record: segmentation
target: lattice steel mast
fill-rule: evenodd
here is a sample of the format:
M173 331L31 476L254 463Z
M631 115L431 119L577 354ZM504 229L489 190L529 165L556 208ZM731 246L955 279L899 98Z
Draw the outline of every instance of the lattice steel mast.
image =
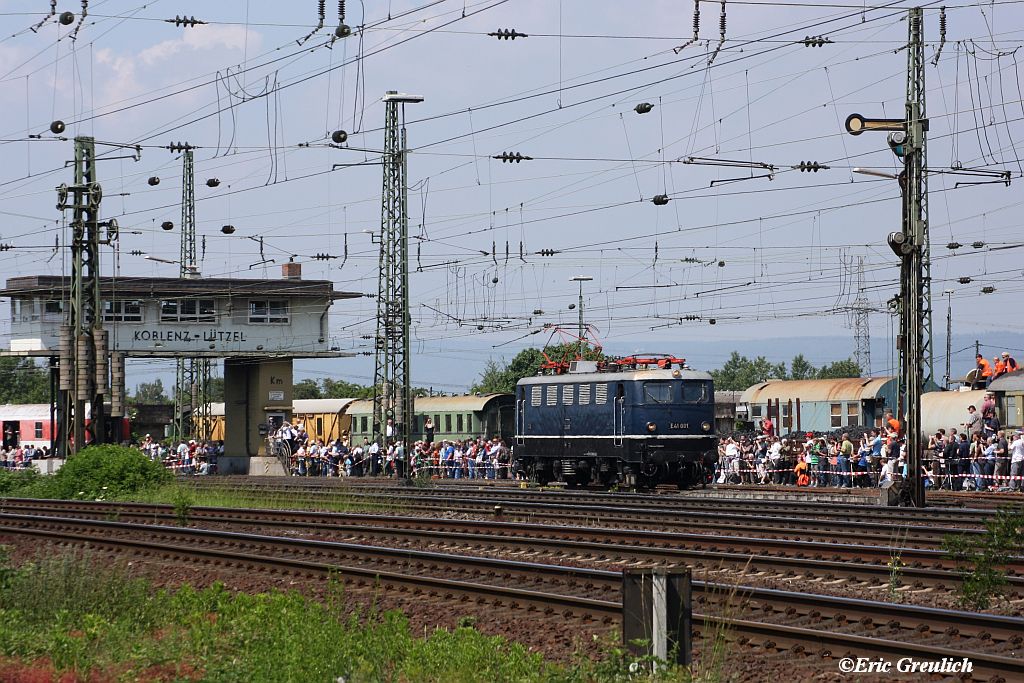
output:
M209 431L209 403L207 393L210 380L210 360L203 358L179 358L176 363L175 410L175 421L176 437L182 438L192 435L207 438L200 430ZM179 278L194 278L199 276L196 253L196 233L193 148L187 143L172 148L180 148L183 153L181 235L179 265ZM191 419L185 419L186 406L190 407Z
M860 256L857 263L856 277L857 295L853 303L853 309L852 324L854 329L855 349L854 359L864 376L871 376L870 325L869 315L870 311L870 305L864 293L864 258Z
M411 320L408 284L408 204L406 132L404 124L404 104L421 102L424 98L388 91L383 98L385 105L385 139L383 161L382 215L380 241L380 268L377 307L377 332L375 340L374 407L373 427L374 439L384 448L389 441L404 444L408 459L413 405L410 365L410 330Z
M905 381L905 419L909 493L908 503L916 507L923 507L925 503L923 480L920 472L922 451L921 422L921 395L923 386L932 381L932 316L930 276L930 246L928 228L926 158L925 62L923 32L923 12L921 8L911 8L908 19L908 81L905 122L906 146L904 150L904 205L903 231L911 247L904 257L901 270L903 316L903 344L901 348L901 364Z
M84 447L87 442L100 443L105 439L104 395L109 393L109 373L107 336L102 324L99 278L99 256L100 234L99 209L103 192L97 180L96 170L95 141L90 137L75 137L74 185L57 187L59 210L72 209L72 273L68 295L68 317L60 332L59 392L58 403L59 454L67 456ZM116 222L112 222L111 234L116 237Z

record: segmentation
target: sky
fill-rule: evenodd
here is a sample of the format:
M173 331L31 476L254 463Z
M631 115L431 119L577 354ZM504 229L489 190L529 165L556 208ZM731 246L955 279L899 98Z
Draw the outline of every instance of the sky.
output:
M886 303L898 290L898 262L884 241L899 226L900 194L895 180L852 172L857 167L896 173L899 163L880 133L849 136L842 126L848 114L897 118L904 115L908 3L726 1L724 42L720 30L721 2L701 2L698 41L693 40L694 6L691 2L579 0L419 0L346 3L350 37L331 41L339 8L327 2L325 28L298 44L317 24L317 2L91 0L80 27L81 4L59 0L57 10L77 15L68 27L52 19L32 30L50 11L46 0L0 2L0 234L0 275L60 274L67 266L66 231L53 188L70 180L74 135L142 147L140 158L101 160L102 216L121 223L120 244L100 255L103 274L174 276L176 268L131 253L177 258L180 232L160 230L163 221L181 222L181 158L166 147L179 141L195 145L200 271L207 277L277 277L289 257L303 264L303 277L332 280L338 290L376 293L381 192L382 95L390 89L424 96L424 102L407 106L414 385L465 391L488 360L506 360L524 347L560 337L544 325L576 329L581 275L585 313L593 335L612 351L698 352L703 368L720 364L732 347L760 348L777 361L805 341L811 361L820 364L853 355L850 308L867 307L875 374L891 373L894 322ZM947 30L942 43L938 2L925 3L929 184L937 365L943 364L946 304L953 306L955 335L1023 346L1021 323L1011 316L1024 289L1020 227L1024 106L1017 50L1024 42L1024 5L1016 0L944 1ZM296 376L371 381L375 301L365 298L338 302L331 311L331 345L362 356L338 361L299 361ZM164 361L139 361L129 365L129 384L172 368ZM349 150L327 146L335 129L349 134ZM506 151L533 157L516 164L491 158ZM208 22L190 28L165 21L180 15ZM528 35L509 41L486 35L503 28ZM1010 187L990 176L962 171L1010 172ZM54 119L68 125L60 139L48 131ZM829 168L801 173L800 162L817 162ZM125 156L122 148L100 145L105 157ZM0 337L10 330L7 310L0 312ZM804 46L814 35L831 42Z

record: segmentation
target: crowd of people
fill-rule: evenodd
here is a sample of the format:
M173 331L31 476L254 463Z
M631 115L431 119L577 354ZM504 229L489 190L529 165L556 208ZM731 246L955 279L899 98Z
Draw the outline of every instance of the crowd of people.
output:
M1019 366L1016 360L1007 351L1003 351L999 356L993 358L990 363L981 353L976 354L976 365L971 388L976 390L986 388L995 380L1004 375L1018 370Z
M880 427L853 438L849 433L826 435L808 433L779 437L769 419L763 422L761 434L722 439L715 479L716 483L793 485L812 487L878 487L907 477L908 466L900 424L888 411ZM1024 429L1010 433L1002 428L996 416L994 395L988 393L980 409L972 405L959 426L940 430L931 436L922 457L921 474L926 488L957 490L985 490L1024 491Z
M165 443L153 439L149 433L139 445L139 449L152 460L160 462L167 468L178 474L187 475L208 475L217 473L217 459L225 453L223 441L197 441L193 439L182 439Z
M331 441L310 438L301 422L282 424L271 437L287 455L289 473L294 476L347 477L351 476L422 477L458 479L505 479L511 476L511 461L508 446L497 436L488 440L484 436L463 440L443 440L435 443L429 431L424 439L414 442L408 454L402 442L387 437L387 447L364 438L362 442L350 444L347 433Z
M50 457L49 447L44 446L19 445L8 448L6 447L0 447L0 468L11 469L26 469L31 467L33 460L40 460Z

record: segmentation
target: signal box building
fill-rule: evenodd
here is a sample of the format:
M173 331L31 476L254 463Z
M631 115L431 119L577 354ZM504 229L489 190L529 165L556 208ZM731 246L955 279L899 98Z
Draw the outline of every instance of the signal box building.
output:
M207 358L224 360L225 400L225 457L220 471L245 473L254 468L249 458L265 456L264 437L269 423L292 418L292 361L297 358L339 357L349 355L330 345L329 313L335 301L363 296L359 293L335 291L332 282L324 280L302 280L299 264L285 263L281 279L101 277L100 292L104 329L108 331L110 352L124 352L128 358ZM10 349L5 355L59 357L60 327L66 323L70 278L59 276L29 276L9 279L0 296L10 298Z

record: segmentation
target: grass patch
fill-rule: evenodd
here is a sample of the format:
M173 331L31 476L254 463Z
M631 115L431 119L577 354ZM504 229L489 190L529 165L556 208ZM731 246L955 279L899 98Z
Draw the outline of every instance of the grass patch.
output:
M403 506L390 502L386 498L370 499L351 497L344 491L332 491L328 494L320 494L313 497L304 497L301 492L289 493L214 487L193 486L185 482L172 482L155 488L143 490L118 498L125 501L170 504L175 506L176 511L184 510L186 518L191 509L197 507L247 508L343 512L382 512L399 513L404 511Z
M581 658L568 665L554 664L503 638L484 635L467 625L414 637L406 618L398 612L355 614L345 609L345 592L335 583L322 603L292 592L275 592L252 595L231 593L218 584L200 591L186 586L176 591L157 590L145 580L130 578L116 568L100 568L86 557L51 557L0 573L0 673L13 677L20 671L50 672L54 675L31 680L54 680L66 674L77 680L327 681L358 683L365 681L517 681L545 683L596 681L643 681L652 679L645 661L631 659L614 647L599 662ZM665 666L658 668L657 680L689 680L686 670Z
M994 601L1004 595L1007 584L1006 565L1024 552L1024 512L1000 509L993 518L985 521L986 533L979 537L965 534L947 535L943 540L943 547L949 557L957 561L957 570L963 579L958 596L958 603L961 607L981 610L988 609Z

